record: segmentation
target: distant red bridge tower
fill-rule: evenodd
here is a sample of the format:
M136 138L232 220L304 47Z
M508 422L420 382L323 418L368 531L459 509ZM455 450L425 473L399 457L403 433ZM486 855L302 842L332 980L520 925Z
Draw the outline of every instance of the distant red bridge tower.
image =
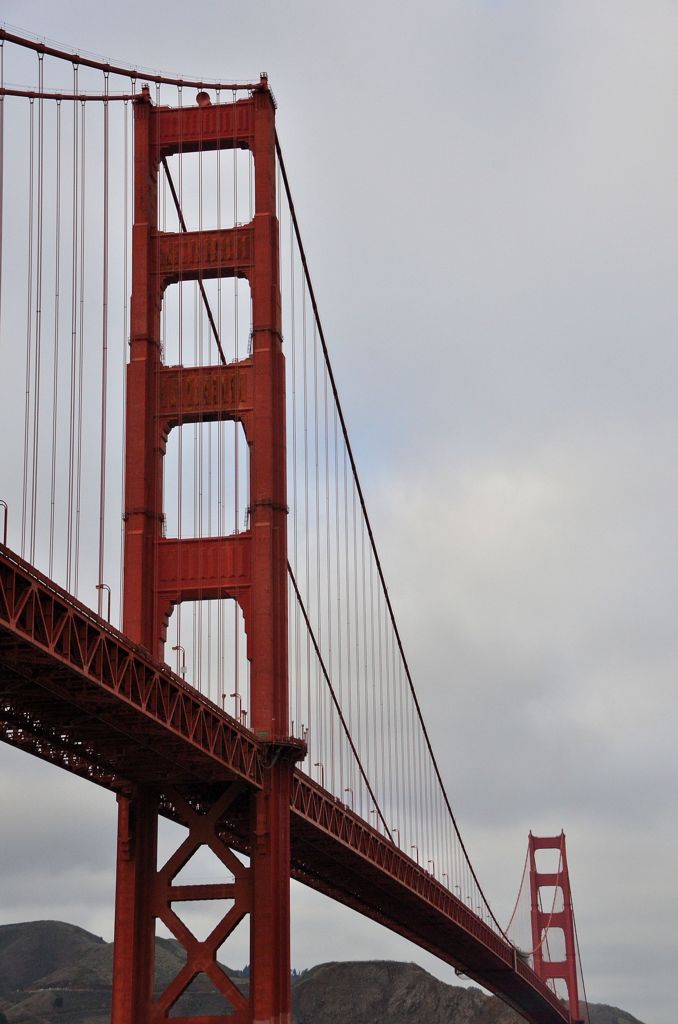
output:
M534 952L534 970L543 981L563 980L567 989L570 1018L575 1023L582 1019L578 987L575 928L564 833L550 837L536 837L530 832L528 841L530 877L532 939ZM545 849L559 850L559 866L555 872L541 872L537 870L536 851ZM545 945L548 952L548 933L552 930L561 930L564 949L564 959L552 960L545 956ZM562 899L562 909L543 908L538 891L543 887L553 888L560 891Z

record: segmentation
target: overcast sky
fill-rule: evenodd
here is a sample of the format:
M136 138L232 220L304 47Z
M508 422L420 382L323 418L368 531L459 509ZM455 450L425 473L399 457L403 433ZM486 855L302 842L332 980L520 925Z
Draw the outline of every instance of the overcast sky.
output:
M471 857L500 920L508 917L520 876L527 832L566 831L588 998L621 1006L649 1024L675 1021L678 820L677 747L678 607L677 357L678 5L674 0L424 0L403 10L387 2L221 2L147 4L4 0L5 22L113 60L225 80L268 74L278 102L278 125L322 316L389 586L424 710ZM4 747L0 751L0 922L57 917L112 938L115 803L112 797ZM297 886L294 891L294 965L357 957L416 959L450 981L450 970L385 931ZM248 957L242 943L232 962Z

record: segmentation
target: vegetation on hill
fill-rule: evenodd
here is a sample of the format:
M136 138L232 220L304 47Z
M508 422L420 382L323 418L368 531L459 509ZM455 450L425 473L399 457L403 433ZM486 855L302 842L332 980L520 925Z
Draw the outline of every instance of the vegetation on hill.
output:
M431 1024L519 1024L519 1019L505 1004L475 988L463 988L442 983L415 964L386 961L325 963L293 975L293 1024ZM0 1024L109 1024L112 959L112 945L76 926L58 922L43 921L0 926ZM226 1012L223 999L206 976L199 976L176 1006L182 1015L217 1015ZM156 940L156 990L161 992L180 970L185 960L181 946L173 940ZM591 1024L641 1024L629 1014L608 1005L591 1006ZM248 983L247 972L222 968L245 991Z

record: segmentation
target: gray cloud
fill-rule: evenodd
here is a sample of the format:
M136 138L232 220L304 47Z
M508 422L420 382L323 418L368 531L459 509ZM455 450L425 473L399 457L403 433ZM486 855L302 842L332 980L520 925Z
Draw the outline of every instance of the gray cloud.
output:
M478 873L501 919L508 917L519 879L527 833L566 829L589 997L622 1006L654 1024L673 1020L675 927L676 777L676 506L676 208L675 61L678 21L675 3L598 0L427 3L400 11L381 1L326 10L314 3L202 4L199 15L172 1L157 10L123 2L111 13L80 2L61 7L36 0L28 6L9 3L4 16L76 46L169 70L250 78L266 68L279 102L279 128L324 322L394 603L446 780ZM62 916L111 937L115 806L110 797L3 748L0 810L10 827L1 847L3 920ZM433 962L379 928L295 886L294 962L301 967L321 958L399 956ZM242 941L232 962L247 959Z

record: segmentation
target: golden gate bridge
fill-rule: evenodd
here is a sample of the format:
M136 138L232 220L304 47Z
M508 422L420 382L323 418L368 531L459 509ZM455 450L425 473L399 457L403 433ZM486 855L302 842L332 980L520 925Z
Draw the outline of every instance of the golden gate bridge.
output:
M0 734L4 741L108 789L118 797L118 819L112 1021L116 1024L215 1020L183 1015L182 997L202 974L224 998L224 1019L242 1023L290 1021L290 878L295 878L418 944L495 993L534 1024L588 1020L563 835L529 838L522 883L509 924L497 920L468 857L432 747L392 607L329 355L275 124L275 99L265 75L250 83L193 81L116 66L0 30L0 273L4 448L0 485ZM251 972L247 991L233 985L216 956L243 920L249 920ZM163 992L154 990L154 941L160 921L186 950L186 964ZM180 885L181 870L205 847L223 864L223 883ZM182 919L182 908L208 900L222 908L218 923L201 942ZM185 825L188 834L165 863L157 863L158 815Z

